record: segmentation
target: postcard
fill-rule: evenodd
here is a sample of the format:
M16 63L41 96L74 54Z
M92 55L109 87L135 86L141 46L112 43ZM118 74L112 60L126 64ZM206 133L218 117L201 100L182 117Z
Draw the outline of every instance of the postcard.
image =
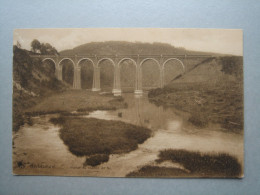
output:
M12 146L13 175L91 176L96 177L133 177L174 178L178 177L213 178L243 178L244 162L244 118L243 83L243 31L238 29L199 29L143 28L79 28L75 29L14 29L13 46L13 138Z

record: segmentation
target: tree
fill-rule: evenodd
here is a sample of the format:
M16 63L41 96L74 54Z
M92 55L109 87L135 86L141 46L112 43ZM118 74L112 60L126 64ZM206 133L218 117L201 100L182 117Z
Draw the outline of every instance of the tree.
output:
M41 49L41 43L36 39L34 39L31 43L31 50L36 53L39 53Z
M48 43L41 43L40 52L41 54L46 55L54 55L58 54L57 50Z
M44 55L48 54L47 53L47 49L45 44L43 43L41 44L40 45L40 53Z
M55 55L59 55L59 54L55 47L52 47L52 53L51 54Z
M53 55L58 54L57 50L52 46L48 43L47 43L43 46L45 46L46 53L49 54Z
M51 44L47 43L41 43L36 39L34 39L31 44L32 49L31 50L36 53L39 53L43 55L55 55L58 54L56 55L60 54L58 52Z

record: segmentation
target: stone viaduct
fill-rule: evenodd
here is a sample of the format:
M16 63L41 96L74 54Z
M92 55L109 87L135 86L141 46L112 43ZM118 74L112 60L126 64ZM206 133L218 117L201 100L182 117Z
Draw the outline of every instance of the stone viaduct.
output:
M135 94L142 94L143 90L142 85L142 67L143 63L149 60L154 62L158 65L160 73L160 87L163 87L165 85L164 80L164 73L165 65L170 61L177 61L182 68L182 74L184 74L186 69L183 60L189 58L206 58L213 57L210 55L31 55L31 57L36 58L40 58L43 62L48 60L52 61L55 65L55 74L58 80L62 80L62 66L61 62L65 60L71 61L74 67L73 88L76 89L81 89L81 71L80 62L84 60L90 61L94 68L93 83L92 91L100 91L100 63L105 60L110 61L114 68L114 73L113 94L121 94L120 77L120 68L122 64L125 60L129 60L133 62L136 70L135 89Z

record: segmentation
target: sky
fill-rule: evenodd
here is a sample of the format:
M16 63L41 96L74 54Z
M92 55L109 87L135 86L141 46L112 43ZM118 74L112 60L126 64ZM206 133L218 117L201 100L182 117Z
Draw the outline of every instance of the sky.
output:
M59 51L67 49L72 49L77 46L87 43L93 42L116 41L143 42L151 43L156 42L168 43L176 47L183 47L188 50L202 51L236 55L243 55L243 31L239 29L184 29L162 28L74 28L69 29L14 29L13 45L17 43L18 40L22 47L22 48L30 50L32 40L37 39L41 42L45 43L49 43Z

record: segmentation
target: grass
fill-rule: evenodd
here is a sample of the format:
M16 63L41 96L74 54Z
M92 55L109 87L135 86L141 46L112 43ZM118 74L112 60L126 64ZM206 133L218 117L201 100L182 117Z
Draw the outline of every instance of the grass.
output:
M108 107L112 107L116 109L118 108L125 107L125 104L123 100L117 100L117 98L112 96L104 96L100 95L97 93L84 90L70 90L59 93L58 93L46 98L42 101L33 107L25 111L28 113L43 112L47 113L54 112L70 112L78 110L83 111L92 111L101 108L107 109Z
M175 150L169 149L160 152L159 157L156 161L158 163L165 161L170 161L181 164L188 171L180 170L176 170L176 168L172 168L152 166L146 166L135 172L129 173L128 176L151 176L176 177L182 176L193 177L236 177L240 177L242 172L241 166L236 158L227 154L223 153L217 154L209 153L193 152L185 150Z
M166 87L162 89L157 89L150 91L148 95L150 100L151 101L158 105L163 105L173 107L184 111L190 113L190 118L187 120L197 127L206 127L210 123L220 124L222 128L231 131L241 132L243 129L243 88L241 83L237 82L230 82L220 81L216 83L185 83L171 84L171 86Z
M97 110L115 110L119 108L127 108L128 106L126 102L125 103L123 97L113 97L115 98L110 100L106 103L108 104L100 105L98 105L94 107L86 107L77 109L78 112L91 112Z
M121 97L115 97L112 95L100 95L97 93L84 90L70 90L49 94L48 97L32 97L26 94L22 93L18 93L18 91L14 89L13 100L13 130L18 131L20 127L26 123L30 124L30 117L51 114L59 113L64 116L74 116L87 115L89 112L97 110L115 110L119 108L125 108L129 105L123 101L125 100ZM70 113L77 110L77 113Z
M203 128L207 126L209 121L208 122L208 118L204 116L200 113L198 113L195 115L196 114L191 115L188 119L188 121L197 127Z
M133 125L118 121L110 121L91 118L67 117L62 116L58 118L52 118L50 121L55 124L61 126L60 132L60 136L63 141L68 147L70 151L74 154L78 156L85 156L101 154L113 154L129 152L133 150L137 149L138 145L142 143L151 136L151 130L143 127ZM87 160L88 163L93 164L92 161L96 161L97 156Z

